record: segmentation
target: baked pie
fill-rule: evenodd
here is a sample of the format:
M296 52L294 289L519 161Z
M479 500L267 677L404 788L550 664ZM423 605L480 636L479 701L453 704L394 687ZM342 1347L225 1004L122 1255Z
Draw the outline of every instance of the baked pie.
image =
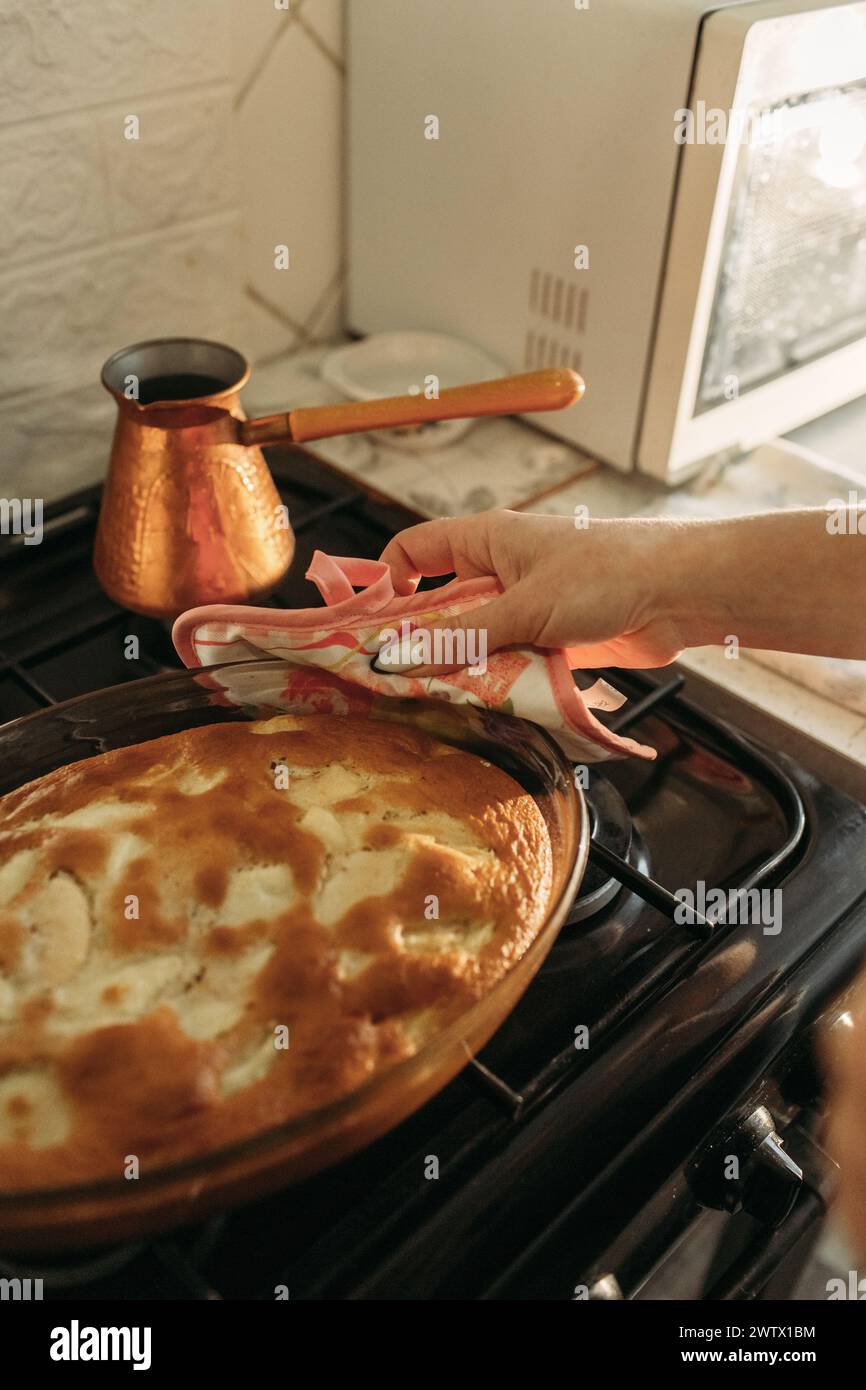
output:
M533 798L498 767L404 724L351 717L286 715L263 721L215 723L114 751L59 769L0 798L0 1190L46 1188L123 1175L134 1158L143 1172L249 1137L347 1095L376 1074L417 1052L432 1035L494 985L526 951L546 918L553 871L547 826Z

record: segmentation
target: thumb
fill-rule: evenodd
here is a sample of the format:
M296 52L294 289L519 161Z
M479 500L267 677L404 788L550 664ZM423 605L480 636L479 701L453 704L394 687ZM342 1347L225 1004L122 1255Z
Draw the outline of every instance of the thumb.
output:
M481 606L415 630L380 649L374 666L381 674L411 674L414 678L444 673L467 667L484 667L488 653L527 638L518 617L520 605L514 601L517 592L513 589Z

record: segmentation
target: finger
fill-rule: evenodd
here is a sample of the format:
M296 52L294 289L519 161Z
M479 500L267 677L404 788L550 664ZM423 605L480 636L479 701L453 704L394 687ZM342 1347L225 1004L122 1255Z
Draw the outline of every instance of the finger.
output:
M443 518L419 524L399 533L382 552L380 559L390 565L396 591L402 594L413 594L421 576L436 576L453 573L462 579L492 574L492 569L475 555L470 556L465 541L469 533L480 529L480 518Z
M455 559L452 548L447 518L414 525L401 532L390 541L379 558L390 566L395 588L401 594L413 593L422 575L435 576L455 572Z
M528 639L528 633L520 617L518 586L486 604L415 631L404 641L382 649L376 659L376 669L385 674L410 674L415 677L443 674L466 667L482 670L486 668L486 658L492 651Z

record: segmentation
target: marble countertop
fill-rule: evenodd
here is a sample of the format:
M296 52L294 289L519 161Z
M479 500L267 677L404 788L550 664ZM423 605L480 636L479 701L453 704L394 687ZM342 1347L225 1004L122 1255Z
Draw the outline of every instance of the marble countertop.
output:
M587 507L591 516L665 515L715 517L788 507L823 506L833 497L846 498L851 490L866 494L866 477L843 464L831 464L799 443L776 441L762 446L745 459L707 473L675 491L640 475L618 473L568 445L515 418L477 421L465 436L448 447L415 452L365 435L319 441L313 449L340 470L427 517L463 515L498 506L559 515L574 515L576 506ZM679 662L776 717L799 728L866 768L866 663L742 649L734 660L720 648L691 649ZM257 371L244 395L247 410L262 413L340 399L318 374L325 349L317 349Z

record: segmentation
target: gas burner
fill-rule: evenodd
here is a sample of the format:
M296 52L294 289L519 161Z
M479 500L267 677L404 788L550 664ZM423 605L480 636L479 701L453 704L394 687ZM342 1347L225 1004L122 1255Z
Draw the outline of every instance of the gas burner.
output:
M645 871L645 854L623 797L607 778L595 770L590 770L585 796L590 816L590 828L593 841L621 859L636 865ZM572 925L583 921L604 909L622 889L622 884L602 867L589 860L577 895L568 916L567 923Z

